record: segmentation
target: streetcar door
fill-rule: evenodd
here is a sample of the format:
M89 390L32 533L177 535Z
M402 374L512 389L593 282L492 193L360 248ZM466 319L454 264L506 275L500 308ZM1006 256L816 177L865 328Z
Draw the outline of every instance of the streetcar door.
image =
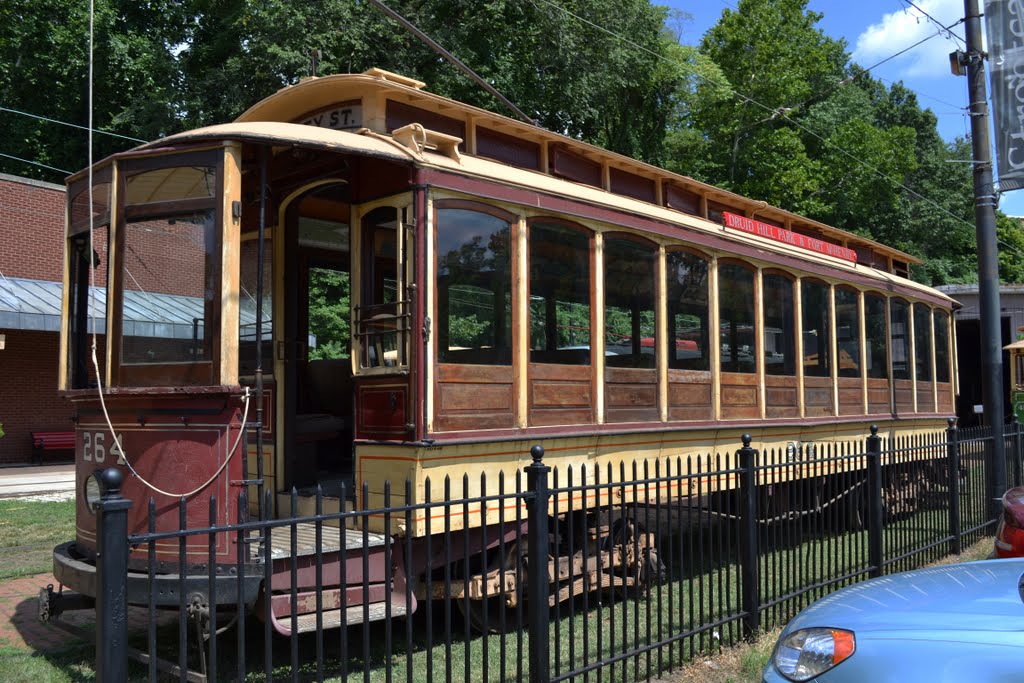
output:
M353 317L355 324L353 346L357 369L356 404L357 410L356 439L365 439L398 441L410 439L414 428L410 371L413 365L410 346L414 285L412 276L414 259L411 237L414 229L413 210L404 196L370 207L361 207L358 235L358 277L352 278L356 287Z
M350 208L347 184L334 183L321 186L294 200L286 212L286 233L284 274L285 306L285 328L282 346L284 365L284 406L285 484L288 489L294 486L304 495L311 495L318 483L327 496L338 496L342 482L352 478L352 440L353 400L350 331Z

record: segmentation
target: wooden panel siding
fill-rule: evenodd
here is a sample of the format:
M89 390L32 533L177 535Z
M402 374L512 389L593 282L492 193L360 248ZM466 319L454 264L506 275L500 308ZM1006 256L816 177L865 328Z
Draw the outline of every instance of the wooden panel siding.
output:
M645 368L609 368L605 369L605 402L606 422L622 422L655 421L659 420L657 393L657 370Z
M590 424L595 421L594 408L594 399L591 380L592 368L588 365L563 365L530 363L529 368L530 379L528 392L529 422L531 426Z
M540 170L541 166L540 146L536 143L486 128L480 127L476 129L476 149L477 155L489 158L515 166L532 170Z
M833 386L831 377L824 377L804 376L805 417L829 416L834 414L833 407Z
M793 376L765 375L765 405L767 418L787 418L800 417L797 377Z
M713 419L712 393L712 382L711 373L707 371L668 369L668 417L669 421L684 420L696 421Z
M610 178L611 192L651 203L656 202L656 187L654 181L613 167L609 172Z
M863 414L864 410L862 384L861 379L853 377L838 377L839 387L839 415L858 415Z
M890 384L888 379L868 378L867 382L868 396L868 413L874 415L887 415L891 414L891 407Z
M913 384L911 380L899 380L894 380L895 386L895 410L897 414L902 415L912 413L914 409L913 402Z
M931 381L919 381L917 384L917 412L922 413L928 413L935 412L935 406L933 392L933 385Z
M952 384L948 382L937 382L938 400L937 412L951 415L954 411L954 405L952 393Z
M437 368L436 423L438 431L510 428L514 426L513 370L511 366L497 366L446 364L439 364Z
M760 417L759 394L756 374L748 373L737 373L721 372L721 419L755 419Z

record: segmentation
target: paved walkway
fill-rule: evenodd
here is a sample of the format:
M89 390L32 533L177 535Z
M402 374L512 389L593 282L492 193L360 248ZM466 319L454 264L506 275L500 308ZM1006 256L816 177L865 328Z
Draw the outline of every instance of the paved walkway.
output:
M15 498L30 500L68 500L74 497L75 489L75 475L73 463L55 465L0 468L0 499Z

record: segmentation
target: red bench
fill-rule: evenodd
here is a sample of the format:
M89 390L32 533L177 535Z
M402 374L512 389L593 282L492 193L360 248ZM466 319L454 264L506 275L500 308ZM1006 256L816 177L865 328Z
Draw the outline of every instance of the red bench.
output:
M73 431L54 431L52 432L31 432L31 436L33 443L33 451L36 462L42 462L42 458L45 451L52 451L75 450L76 433Z

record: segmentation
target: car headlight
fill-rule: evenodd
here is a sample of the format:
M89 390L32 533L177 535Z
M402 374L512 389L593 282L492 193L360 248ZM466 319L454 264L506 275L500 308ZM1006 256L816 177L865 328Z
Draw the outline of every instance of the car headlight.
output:
M796 631L790 634L778 643L772 657L775 667L787 678L794 681L806 681L827 671L851 656L855 650L855 638L852 632L840 629L828 628L810 628Z

